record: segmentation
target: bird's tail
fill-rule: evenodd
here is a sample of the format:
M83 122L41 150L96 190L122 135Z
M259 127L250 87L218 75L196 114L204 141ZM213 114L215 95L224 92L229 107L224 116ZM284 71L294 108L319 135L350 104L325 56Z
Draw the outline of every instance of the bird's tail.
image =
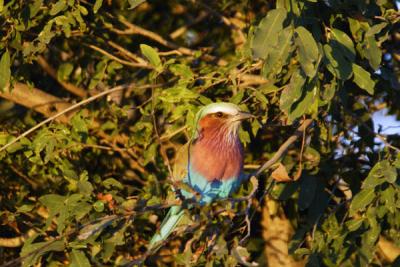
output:
M155 234L152 238L149 244L148 249L150 250L157 249L161 242L166 240L178 224L183 216L184 214L184 210L179 206L172 206L169 211L167 215L164 219L161 225L160 230L160 231Z

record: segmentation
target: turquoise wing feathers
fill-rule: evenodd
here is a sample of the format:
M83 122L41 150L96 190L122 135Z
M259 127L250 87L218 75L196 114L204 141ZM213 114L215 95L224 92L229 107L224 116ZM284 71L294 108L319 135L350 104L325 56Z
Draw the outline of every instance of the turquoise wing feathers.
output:
M184 214L184 210L182 210L180 206L174 206L170 208L170 209L162 224L161 225L160 231L153 236L149 244L149 248L152 249L162 242L162 241L166 240L179 223L182 218Z

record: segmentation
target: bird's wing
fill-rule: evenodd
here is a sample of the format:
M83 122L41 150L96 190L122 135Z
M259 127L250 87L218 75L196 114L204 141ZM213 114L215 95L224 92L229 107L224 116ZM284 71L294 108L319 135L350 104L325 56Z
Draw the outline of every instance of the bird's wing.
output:
M174 164L173 169L173 177L174 181L180 181L184 179L188 175L189 157L189 152L190 142L187 142L187 143L179 148L176 155Z
M149 244L148 250L153 252L158 249L161 244L162 246L162 242L165 241L174 230L179 223L183 217L184 213L184 209L183 211L180 206L172 206L169 211L167 215L164 219L161 225L160 230L160 231L153 236Z

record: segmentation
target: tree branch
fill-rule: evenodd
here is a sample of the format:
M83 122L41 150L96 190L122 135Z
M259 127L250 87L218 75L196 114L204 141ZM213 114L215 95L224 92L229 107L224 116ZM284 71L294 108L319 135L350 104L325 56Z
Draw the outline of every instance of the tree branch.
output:
M57 74L57 73L53 67L47 62L43 56L39 55L37 59L38 64L42 67L45 72L47 73L54 79L65 89L73 94L82 98L86 97L88 92L70 83L62 81L63 80L58 79Z
M311 119L308 119L304 120L300 127L296 130L294 134L287 139L279 148L278 150L271 159L266 162L253 174L251 175L258 176L263 172L269 168L274 164L286 153L288 149L299 137L303 135L303 133L308 127L312 122L312 120Z
M46 117L50 117L60 112L69 108L71 104L61 99L36 88L33 88L25 84L21 83L15 83L13 88L7 87L2 93L0 90L0 97L4 98L11 101L26 107L32 108L34 110L46 116ZM59 121L65 123L69 122L69 116L65 112L55 117Z
M0 152L6 149L13 144L17 142L24 137L38 129L44 125L58 118L63 116L68 113L83 105L87 104L101 97L117 91L123 90L129 87L129 85L121 85L107 90L88 98L81 101L73 105L69 105L64 109L58 112L47 119L36 125L14 139L2 147L0 148ZM36 88L36 93L38 94L45 93L37 89ZM26 99L26 101L31 102L33 99ZM52 96L46 94L46 98ZM25 106L31 106L28 102ZM4 93L0 93L0 96L3 96ZM29 90L29 88L25 88L25 90ZM5 95L7 96L11 95L11 92L9 95ZM36 97L38 95L32 95ZM49 104L46 101L45 104ZM14 89L13 91L12 93L14 93Z
M125 65L136 68L141 68L152 69L153 67L146 63L135 63L121 59L100 48L94 45L90 44L89 43L88 47L110 58L111 59L116 61L124 65Z
M172 49L175 49L182 53L182 54L192 56L194 55L194 51L185 47L181 47L176 44L172 42L167 40L160 35L154 32L147 30L136 25L130 22L123 17L121 16L117 19L128 28L124 29L126 30L120 30L112 28L111 27L111 31L113 31L119 34L136 34L144 36L163 45Z

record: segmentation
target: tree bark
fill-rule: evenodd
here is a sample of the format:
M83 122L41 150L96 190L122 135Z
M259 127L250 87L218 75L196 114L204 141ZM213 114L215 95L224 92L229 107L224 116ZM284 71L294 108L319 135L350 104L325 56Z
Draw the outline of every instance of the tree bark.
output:
M293 228L283 212L275 211L277 203L273 200L268 197L267 196L266 203L263 208L263 217L262 221L263 233L263 237L266 242L264 250L265 257L267 262L267 266L272 267L301 267L305 266L305 260L299 261L295 261L292 256L289 255L288 249L288 245L294 232Z

